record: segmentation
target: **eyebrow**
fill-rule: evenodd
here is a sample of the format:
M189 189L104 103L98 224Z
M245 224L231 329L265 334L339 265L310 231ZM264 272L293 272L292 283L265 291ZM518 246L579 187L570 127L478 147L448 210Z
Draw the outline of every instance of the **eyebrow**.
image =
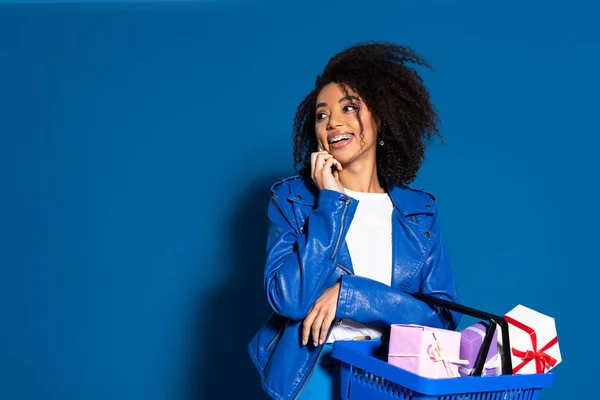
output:
M338 101L338 103L341 103L345 101L352 100L359 101L359 98L355 96L349 95L347 96L345 96ZM328 105L325 103L319 103L318 105L317 103L316 109L317 109L321 107L325 107Z

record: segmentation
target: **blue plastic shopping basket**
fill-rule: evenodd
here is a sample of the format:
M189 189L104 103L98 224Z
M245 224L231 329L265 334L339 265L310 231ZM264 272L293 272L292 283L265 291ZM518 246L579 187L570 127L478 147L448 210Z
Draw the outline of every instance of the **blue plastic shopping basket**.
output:
M454 303L421 294L411 294L435 307L441 307L490 321L490 326L475 364L473 376L454 378L434 379L422 377L388 363L380 350L382 345L386 348L388 343L379 341L338 341L334 343L332 355L340 367L342 400L375 400L386 399L419 400L424 399L443 400L537 400L542 389L554 385L554 373L548 373L525 375L512 375L508 326L505 320L501 317ZM492 339L496 325L501 325L503 341L506 345L502 349L502 376L480 376Z

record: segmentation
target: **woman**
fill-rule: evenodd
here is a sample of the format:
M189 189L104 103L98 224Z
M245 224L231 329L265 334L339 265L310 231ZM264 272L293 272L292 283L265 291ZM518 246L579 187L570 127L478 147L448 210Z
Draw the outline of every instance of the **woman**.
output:
M409 48L387 43L366 43L351 47L334 56L317 79L315 86L298 108L294 123L294 155L300 174L273 184L268 212L269 224L264 282L268 300L274 312L267 324L259 330L248 347L250 355L261 376L263 389L275 399L331 399L338 388L331 367L331 344L336 340L378 339L392 323L410 323L455 330L460 315L441 309L431 308L405 292L422 292L457 302L453 275L444 244L434 197L426 192L412 189L407 186L415 177L424 157L427 140L439 135L438 118L419 75L404 63L429 65Z

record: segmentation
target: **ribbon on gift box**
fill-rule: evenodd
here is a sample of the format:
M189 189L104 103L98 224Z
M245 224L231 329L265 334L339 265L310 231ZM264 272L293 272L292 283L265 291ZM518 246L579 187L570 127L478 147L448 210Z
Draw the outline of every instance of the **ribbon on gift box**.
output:
M431 331L434 338L434 342L429 348L427 354L415 354L393 353L388 354L389 357L405 357L430 358L436 362L436 379L438 376L438 362L442 362L444 365L449 376L460 377L460 375L456 372L451 369L451 364L466 365L470 362L467 360L463 360L450 358L443 356L441 344L437 336L435 331Z
M537 373L544 373L547 366L554 367L558 360L544 352L548 349L558 343L558 337L556 336L541 348L537 351L537 336L535 330L528 326L508 316L504 316L503 318L512 325L528 333L531 339L533 350L522 351L512 347L511 349L513 355L524 360L521 364L513 368L513 374L515 374L526 365L533 360L535 360Z
M499 354L495 354L492 358L485 363L483 371L482 376L487 376L486 369L494 369L500 365L500 359ZM461 366L459 368L459 372L461 372L466 375L471 375L475 368L468 368Z
M484 364L484 371L481 375L486 375L485 370L488 369L493 369L497 368L500 364L500 358L497 352L493 357ZM481 336L482 340L485 338L486 332L480 329L475 326L471 326L464 329L473 332ZM468 368L463 366L459 366L459 371L466 375L471 375L475 368Z

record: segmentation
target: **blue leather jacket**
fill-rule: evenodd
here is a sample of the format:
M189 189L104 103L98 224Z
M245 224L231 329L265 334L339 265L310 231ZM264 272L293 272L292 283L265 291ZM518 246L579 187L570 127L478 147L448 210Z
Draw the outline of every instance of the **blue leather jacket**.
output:
M302 321L323 291L341 281L336 316L336 320L345 319L388 326L395 323L410 323L455 330L461 315L444 310L433 308L405 293L419 291L452 301L458 302L452 271L444 243L434 197L428 193L403 186L389 185L387 189L394 206L392 221L393 265L391 287L373 280L354 275L350 255L345 242L345 237L359 202L344 194L329 190L319 191L311 179L295 176L274 183L268 211L269 223L267 243L267 259L264 274L264 283L268 301L274 312L248 345L249 354L260 375L263 389L272 397L279 400L295 399L312 373L323 346L314 347L311 340L305 347L301 343Z

